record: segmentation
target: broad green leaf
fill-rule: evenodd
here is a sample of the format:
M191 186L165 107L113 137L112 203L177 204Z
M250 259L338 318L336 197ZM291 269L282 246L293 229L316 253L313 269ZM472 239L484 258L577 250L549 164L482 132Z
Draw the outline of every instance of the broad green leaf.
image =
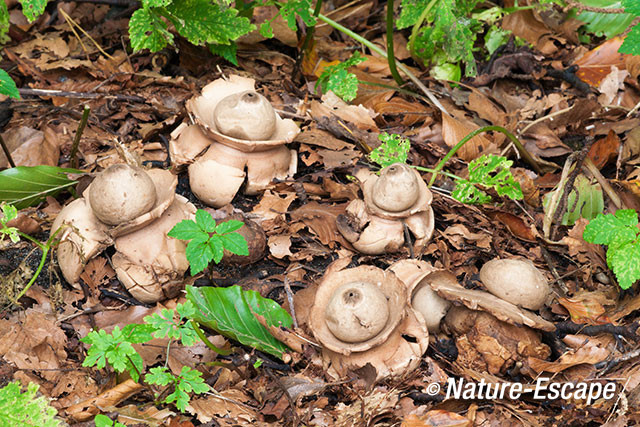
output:
M224 234L236 231L243 227L244 225L243 221L233 220L222 222L218 224L215 230L216 234Z
M602 189L598 183L592 183L583 175L581 174L576 177L574 188L569 194L567 200L567 206L562 218L562 225L574 225L577 220L582 217L588 220L592 220L604 210L604 203ZM546 194L543 199L543 205L545 213L547 213L550 205L551 200L557 189Z
M201 229L193 220L182 220L173 227L167 234L167 236L187 241L190 240L208 240L208 234Z
M25 16L29 22L33 22L43 13L47 4L47 0L19 0L22 6L22 11Z
M78 182L68 178L67 174L84 174L81 170L67 169L51 166L36 166L32 167L22 166L21 166L0 171L0 201L5 201L12 204L18 209L22 209L37 204L43 200L48 196L54 196L64 189L74 185Z
M15 82L9 75L6 71L0 69L0 94L8 96L13 98L20 99L20 95ZM1 27L1 19L0 21L0 29Z
M290 327L292 323L291 316L274 301L264 298L254 291L245 291L236 285L228 288L198 287L187 286L187 299L193 303L196 308L195 320L199 323L243 344L257 349L281 358L288 348L276 339L258 322L253 313L263 316L268 325Z
M625 12L632 14L636 16L640 16L640 2L637 1L639 0L622 0L622 5L625 9Z
M195 220L200 229L205 232L210 233L215 232L216 228L216 223L211 214L206 211L202 209L197 209L195 216Z
M38 397L37 394L39 386L34 383L29 383L25 392L21 392L21 387L19 382L11 382L0 389L0 426L13 427L55 427L63 425L61 421L56 418L57 411L49 405L47 398L43 396Z
M208 0L176 0L166 7L167 16L172 22L178 32L192 43L198 45L206 43L226 44L251 31L256 28L248 18L238 16L238 10L231 8L226 8L216 3L212 3Z
M228 44L216 44L212 43L208 45L210 50L213 54L221 57L228 61L234 65L238 66L237 55L237 45L235 42L231 42Z
M600 36L604 36L608 39L620 34L626 30L635 17L631 13L619 14L602 13L587 11L583 11L576 16L574 12L569 15L570 18L577 17L578 20L582 21L586 24L583 28L588 32ZM602 8L619 8L623 7L621 1L617 0L582 0L579 2L587 6Z
M397 134L390 134L383 132L378 135L378 139L383 143L369 154L369 156L372 161L377 163L382 169L395 163L406 163L410 147L410 143L409 139Z
M152 52L157 52L169 44L173 43L173 35L168 30L167 25L162 19L160 15L153 10L144 7L135 11L131 17L129 23L129 35L132 47L135 52L144 49L148 49Z
M231 233L220 236L220 238L224 248L231 253L243 256L248 256L249 254L248 245L246 240L243 236L238 233Z

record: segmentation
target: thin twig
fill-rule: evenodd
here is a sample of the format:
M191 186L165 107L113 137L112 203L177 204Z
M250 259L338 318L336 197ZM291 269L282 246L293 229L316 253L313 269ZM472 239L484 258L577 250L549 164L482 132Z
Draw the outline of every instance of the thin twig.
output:
M566 12L567 11L572 8L576 8L580 11L586 11L599 13L610 14L621 14L625 13L625 8L606 8L590 6L580 3L572 1L568 1L565 7Z
M4 140L0 134L0 144L7 159L9 164L12 168L15 168L16 166L8 148Z
M522 135L526 133L527 129L528 130L535 125L543 121L548 120L553 120L553 118L557 116L565 113L571 111L576 104L573 105L567 108L562 109L550 114L546 115L535 120L531 122L520 131L518 131L518 135Z
M103 93L79 92L45 89L19 88L19 92L21 96L29 95L34 96L52 96L69 98L90 99L102 98L109 99L113 99L121 101L138 102L147 102L144 98L138 96Z
M70 162L72 168L78 168L78 160L77 156L80 140L87 123L90 111L90 107L85 104L81 120L79 123L74 139L70 155Z
M583 171L590 173L598 182L614 204L617 209L628 208L608 182L600 172L591 159L587 157L584 162Z

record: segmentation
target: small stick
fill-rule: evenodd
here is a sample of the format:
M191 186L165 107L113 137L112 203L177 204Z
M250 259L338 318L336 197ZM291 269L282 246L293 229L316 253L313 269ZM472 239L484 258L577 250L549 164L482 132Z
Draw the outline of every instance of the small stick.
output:
M0 144L7 159L9 164L12 168L15 168L16 166L12 158L9 150L4 140L0 134Z
M81 120L78 126L74 139L70 156L70 162L72 168L78 168L78 163L77 154L80 140L87 123L90 111L90 107L85 104Z
M145 98L137 96L101 93L81 92L66 91L45 89L18 88L19 92L21 96L27 95L38 96L53 96L71 98L92 99L99 98L114 99L122 101L141 102L146 102Z

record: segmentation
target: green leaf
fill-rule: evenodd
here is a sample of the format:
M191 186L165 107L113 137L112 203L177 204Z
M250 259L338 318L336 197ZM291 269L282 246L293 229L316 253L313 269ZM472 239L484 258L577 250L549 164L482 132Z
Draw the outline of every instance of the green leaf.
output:
M187 241L190 240L195 240L204 241L208 240L208 233L204 232L193 220L182 220L173 227L167 234L167 236Z
M469 172L469 176L468 180L456 180L456 187L452 193L452 197L464 203L472 204L475 203L485 203L491 200L489 196L484 192L479 190L472 190L469 186L480 186L484 188L491 188L495 190L499 196L505 196L515 200L523 199L522 191L518 182L516 182L511 173L510 168L513 162L506 159L505 157L492 155L483 155L469 163L468 168Z
M355 52L349 59L339 64L333 65L325 68L316 83L316 87L320 86L324 92L331 90L338 96L347 101L353 100L357 95L357 90L359 81L355 75L348 72L348 68L356 65L366 60L366 58L362 57L359 52Z
M623 14L617 14L603 13L587 11L583 11L577 15L573 11L568 18L576 18L586 24L583 28L588 32L600 37L604 36L608 39L620 34L626 30L635 17L631 14L627 13ZM587 6L602 8L618 8L622 7L622 2L618 0L582 0L579 2Z
M231 8L226 8L217 3L213 3L208 0L176 0L166 7L167 16L172 22L178 32L192 43L196 45L207 43L226 44L255 29L248 18L238 16L238 10Z
M287 23L288 27L293 31L297 31L296 15L300 17L307 26L311 26L315 25L316 21L315 17L311 14L312 0L289 0L281 4L280 10L280 14Z
M607 263L613 271L616 276L619 286L623 289L627 289L633 285L636 281L640 279L640 244L635 243L628 243L618 247L609 247L607 253Z
M201 230L208 233L212 233L216 231L216 223L211 214L206 211L207 210L198 209L195 215L195 219L198 226Z
M214 235L210 237L208 244L213 254L213 260L217 265L221 261L224 254L224 246L220 235Z
M131 17L129 23L129 35L132 47L135 52L144 49L148 49L152 52L157 52L169 44L173 43L173 35L168 30L167 25L155 11L147 8L142 8L135 11Z
M243 227L244 225L243 221L233 220L228 221L219 223L216 228L215 232L220 235L236 231Z
M272 28L270 20L265 22L261 23L259 27L259 34L268 39L273 38L274 36L273 28Z
M20 95L15 82L9 75L6 71L0 69L0 94L8 96L16 99L20 99Z
M148 9L154 7L162 7L171 4L172 0L141 0L141 1L143 8Z
M230 42L230 44L216 44L212 43L208 45L211 52L215 55L219 56L223 58L234 65L238 66L237 55L237 44L234 42Z
M153 326L146 324L127 324L122 330L122 334L124 338L128 341L132 343L142 343L147 342L153 339L152 333L156 330Z
M0 223L5 224L10 221L16 218L17 216L17 210L14 205L2 203L4 204L1 205L3 216L4 217L0 218Z
M67 169L50 166L37 166L31 167L20 166L0 171L0 201L5 201L11 203L18 209L22 209L26 207L32 206L42 201L48 196L54 196L64 189L74 185L78 182L68 178L66 174L83 174L83 172L75 169Z
M635 210L630 209L626 210L618 210L613 214L599 215L587 224L583 233L583 239L588 242L596 244L604 244L617 247L634 241L637 237L639 231L637 227L638 223L638 217Z
M7 35L10 27L9 14L6 2L0 2L0 43L6 43L11 39ZM9 93L2 92L2 88L7 86L4 84L0 83L0 93L11 96ZM15 86L15 81L12 85Z
M192 240L187 246L186 251L186 257L190 265L190 272L192 276L204 270L212 260L214 256L213 252L208 243L209 242Z
M246 240L243 236L238 233L233 233L220 236L224 249L234 254L245 256L249 255L248 245Z
M25 392L21 393L21 387L19 382L12 382L1 388L0 389L0 426L13 427L54 427L61 426L62 422L56 418L57 411L49 405L48 401L44 396L37 397L38 385L34 383L29 383Z
M423 10L427 7L431 0L401 0L401 12L399 17L395 24L398 29L403 29L412 26L416 25Z
M639 0L622 0L622 5L625 9L626 14L627 13L633 14L636 16L640 16L640 2L637 1Z
M640 55L640 25L636 24L627 35L623 43L619 49L620 53L635 55Z
M383 132L378 135L378 139L383 143L369 154L369 156L372 161L377 163L382 169L395 163L406 163L410 147L410 143L409 139L397 134L390 134Z
M574 185L575 189L570 192L567 198L567 206L562 218L562 225L574 225L577 220L581 217L590 220L594 219L598 214L602 213L604 206L603 194L600 185L596 182L592 184L584 175L580 174L576 178ZM550 205L551 200L557 189L546 194L543 199L543 205L545 213L547 213Z
M287 347L272 336L265 327L260 324L251 311L263 316L268 325L290 327L292 323L291 316L274 301L264 298L254 291L244 291L238 285L227 288L199 287L186 286L187 299L193 303L196 308L195 320L199 323L243 344L282 358L284 352L288 351Z
M176 310L172 309L162 309L160 314L158 313L145 317L144 320L155 331L153 335L157 338L165 338L181 340L183 346L190 346L196 343L199 339L194 329L192 328L191 323L185 324L186 321L195 314L195 308L191 302L188 301L184 304L178 304ZM180 321L175 322L175 315L177 311L179 313Z
M105 368L107 360L116 372L122 372L127 369L133 381L139 380L139 374L143 368L143 362L141 357L132 346L128 338L118 326L115 326L111 334L103 330L93 331L79 341L90 344L90 347L82 366L87 367L95 366L99 369Z
M47 0L19 0L22 6L23 13L27 19L30 23L35 21L44 11L47 4Z
M152 384L156 384L162 386L166 386L169 384L176 382L176 378L168 371L167 367L161 366L163 367L155 367L149 369L149 373L145 375L145 382Z
M123 424L116 421L111 420L110 418L105 415L101 414L97 414L99 415L96 415L93 421L94 421L96 427L125 427L127 426Z

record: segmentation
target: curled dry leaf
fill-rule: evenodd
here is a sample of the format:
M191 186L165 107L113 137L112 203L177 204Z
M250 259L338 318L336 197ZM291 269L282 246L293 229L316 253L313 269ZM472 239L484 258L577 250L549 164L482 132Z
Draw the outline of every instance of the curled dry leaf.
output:
M100 412L100 408L110 406L114 406L135 394L144 389L144 385L133 381L132 379L128 379L123 382L93 398L84 401L76 404L66 409L66 413L76 421L80 422L87 421Z
M611 350L614 346L612 337L603 338L603 337L598 338L583 336L575 336L573 337L568 335L564 341L572 340L574 345L574 349L568 351L560 356L556 361L550 362L537 357L529 357L529 364L531 368L538 372L547 372L558 373L578 365L585 364L593 365L608 359L611 354ZM582 338L576 340L571 338Z
M474 125L462 121L449 115L443 114L442 129L442 136L447 146L452 147L454 146L470 133L478 127ZM481 155L489 153L496 148L495 144L482 135L477 135L470 140L457 151L456 155L467 162L475 159Z

